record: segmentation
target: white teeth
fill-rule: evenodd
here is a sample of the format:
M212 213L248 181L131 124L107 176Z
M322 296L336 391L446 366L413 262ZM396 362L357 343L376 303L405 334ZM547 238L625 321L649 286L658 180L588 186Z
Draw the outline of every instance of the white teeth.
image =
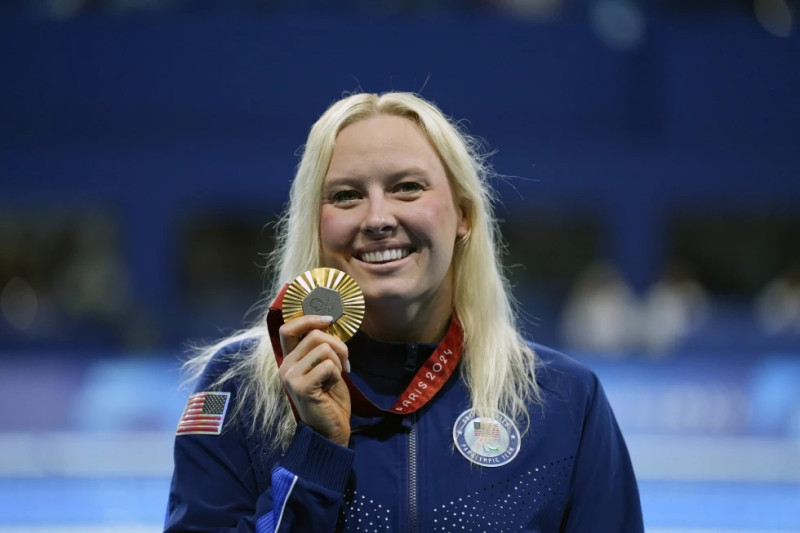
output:
M409 250L405 249L393 249L381 251L363 253L361 256L361 260L368 263L373 263L386 262L401 259L405 257L409 254Z

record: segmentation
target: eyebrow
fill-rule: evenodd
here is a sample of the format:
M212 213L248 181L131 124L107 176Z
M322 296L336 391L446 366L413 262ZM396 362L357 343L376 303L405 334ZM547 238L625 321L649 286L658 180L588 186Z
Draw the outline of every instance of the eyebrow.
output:
M380 179L390 182L395 182L403 179L407 177L413 177L428 178L428 173L420 167L413 166L385 175ZM323 190L336 187L347 186L356 186L362 184L363 178L345 175L344 176L332 177L329 178L326 176L323 186Z

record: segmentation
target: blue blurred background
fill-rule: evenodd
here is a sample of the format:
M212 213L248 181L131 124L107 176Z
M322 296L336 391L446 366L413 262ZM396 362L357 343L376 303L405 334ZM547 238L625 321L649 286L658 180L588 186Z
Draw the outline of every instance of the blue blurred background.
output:
M216 340L255 319L251 310L267 284L261 271L309 125L346 91L418 91L485 141L497 171L498 211L508 246L507 265L531 338L567 351L600 374L628 441L640 482L647 530L663 533L800 531L800 22L797 0L349 0L345 1L19 0L0 3L0 365L0 531L158 531L163 515L170 473L172 435L189 391L180 388L180 363L190 345Z

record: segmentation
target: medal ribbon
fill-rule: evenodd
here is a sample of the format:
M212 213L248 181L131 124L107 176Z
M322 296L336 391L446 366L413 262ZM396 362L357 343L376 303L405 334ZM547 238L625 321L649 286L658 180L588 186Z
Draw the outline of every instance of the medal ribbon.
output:
M419 370L391 409L382 409L369 400L364 394L350 379L346 372L342 377L350 393L353 414L364 417L392 414L408 414L416 411L432 399L448 380L458 365L463 352L463 333L459 320L454 317L444 338ZM279 367L283 362L283 355L278 331L283 322L282 312L283 298L288 285L285 285L268 309L267 324L274 353Z

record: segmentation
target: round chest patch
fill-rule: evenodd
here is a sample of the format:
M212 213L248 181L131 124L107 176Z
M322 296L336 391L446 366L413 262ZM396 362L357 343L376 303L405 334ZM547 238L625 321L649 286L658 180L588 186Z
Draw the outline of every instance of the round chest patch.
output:
M469 409L461 414L456 421L453 430L453 439L458 450L466 459L475 464L488 467L498 467L507 464L513 460L519 452L520 442L520 433L512 420L502 413L497 413L497 418L482 418L477 416L473 410Z

